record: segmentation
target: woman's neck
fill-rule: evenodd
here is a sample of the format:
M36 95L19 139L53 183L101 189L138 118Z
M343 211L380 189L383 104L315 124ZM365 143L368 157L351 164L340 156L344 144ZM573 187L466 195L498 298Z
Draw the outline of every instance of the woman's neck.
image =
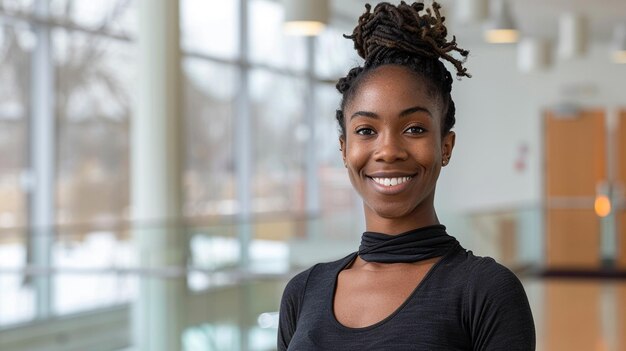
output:
M382 233L392 235L400 234L412 230L428 226L440 224L434 208L425 209L412 212L411 215L397 218L389 218L381 217L365 205L365 217L366 231Z

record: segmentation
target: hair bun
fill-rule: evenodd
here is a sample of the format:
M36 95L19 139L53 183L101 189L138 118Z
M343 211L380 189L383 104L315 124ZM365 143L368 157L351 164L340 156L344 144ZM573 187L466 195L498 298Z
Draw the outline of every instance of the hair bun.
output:
M372 13L370 4L365 5L366 11L359 18L358 23L351 35L343 36L353 40L356 51L367 62L375 62L390 53L399 51L411 56L419 56L434 59L443 59L453 64L457 71L457 76L472 77L462 65L469 53L468 51L457 47L456 39L454 35L451 41L447 41L447 29L444 24L445 18L438 12L441 7L437 2L433 2L432 8L425 8L424 3L416 2L409 5L402 1L396 6L386 2L378 3ZM451 56L455 52L461 55L461 60Z
M336 85L336 89L342 94L343 94L350 88L352 81L365 69L362 67L353 67L349 72L347 76L340 79L339 80Z

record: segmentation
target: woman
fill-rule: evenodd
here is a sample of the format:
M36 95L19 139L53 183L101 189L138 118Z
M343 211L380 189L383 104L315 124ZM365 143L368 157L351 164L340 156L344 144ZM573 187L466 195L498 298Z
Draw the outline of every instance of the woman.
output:
M448 61L457 69L457 76L469 76L461 62L452 56L455 52L465 58L469 53L457 47L455 40L446 41L447 31L437 3L425 11L422 3L396 5L381 2L371 13L369 4L351 36L359 55L365 59L364 66L354 68L336 85L343 98L337 116L341 134L339 140L341 152L352 184L363 199L366 225L359 251L335 262L319 264L299 274L288 283L281 300L278 350L533 350L535 346L534 324L525 291L515 275L492 259L475 256L460 246L439 222L433 204L436 184L441 168L449 163L455 143L455 133L451 131L455 121L455 107L450 95L452 78L440 59Z

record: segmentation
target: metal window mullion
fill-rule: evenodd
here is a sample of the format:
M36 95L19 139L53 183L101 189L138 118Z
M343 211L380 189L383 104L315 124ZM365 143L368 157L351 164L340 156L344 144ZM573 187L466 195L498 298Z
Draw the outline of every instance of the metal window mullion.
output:
M30 239L28 243L31 256L31 263L37 268L47 269L51 267L52 259L52 248L54 233L55 162L56 158L54 100L52 51L50 33L50 27L38 24L32 24L37 40L37 44L32 54L31 71L31 121L29 126L30 134L30 166L34 181L29 197L29 215ZM36 276L33 280L35 292L35 304L36 318L43 319L50 317L52 310L52 282L51 275ZM39 0L36 4L36 10L39 16L47 16L49 5L47 0Z
M48 11L44 12L39 12L39 2L36 5L34 14L24 13L20 13L0 12L0 19L4 22L14 23L19 22L26 22L36 26L48 28L60 28L69 31L77 31L90 34L90 35L95 36L108 37L123 41L133 41L136 39L123 32L117 32L109 30L106 28L92 28L74 23L70 20L60 21L49 16Z
M235 100L235 128L236 132L233 136L234 144L235 166L237 190L237 196L239 207L236 226L240 243L241 258L240 262L241 268L247 268L249 264L249 249L252 233L251 217L252 213L252 180L253 160L252 156L253 144L251 137L250 94L249 90L250 70L248 50L249 46L248 29L248 0L240 0L240 6L239 17L240 27L239 50L240 59L238 80L239 87L237 96Z
M239 44L239 87L237 97L235 101L235 127L231 130L236 131L233 136L234 144L234 163L236 175L237 197L239 209L235 224L240 246L240 267L245 273L249 272L250 264L249 248L253 236L252 215L252 201L253 195L252 186L253 156L252 158L253 144L251 129L250 100L249 82L250 78L250 70L248 50L249 46L248 27L249 0L239 0L240 7L239 12L239 27L240 31ZM240 326L239 349L244 350L250 349L249 330L246 323L247 317L245 312L249 310L251 296L247 285L243 285L244 292L240 295L239 302L242 307L239 314Z
M305 155L305 161L306 206L307 238L313 238L318 235L319 230L316 219L319 215L321 211L320 198L320 189L318 173L319 164L316 145L318 133L316 119L318 115L316 105L316 85L317 81L315 77L315 37L306 37L307 65L306 86L304 116L309 136L306 142Z
M606 182L605 186L607 191L606 195L609 197L611 205L611 211L607 217L600 219L601 231L601 258L604 264L608 264L614 266L617 258L618 236L616 231L618 218L615 214L617 209L617 199L615 195L617 174L616 173L616 161L615 157L617 144L615 139L618 121L619 107L608 105L606 112L605 124L606 176Z

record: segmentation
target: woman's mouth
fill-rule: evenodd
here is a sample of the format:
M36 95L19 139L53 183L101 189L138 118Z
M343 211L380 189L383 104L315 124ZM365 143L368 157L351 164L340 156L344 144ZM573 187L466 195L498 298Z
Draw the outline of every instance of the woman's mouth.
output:
M375 182L378 184L389 187L394 186L404 183L408 181L413 177L407 176L403 177L396 177L390 178L384 177L369 177Z
M367 177L372 180L373 188L378 192L385 195L394 195L403 192L413 178L413 176L400 176L398 177Z

